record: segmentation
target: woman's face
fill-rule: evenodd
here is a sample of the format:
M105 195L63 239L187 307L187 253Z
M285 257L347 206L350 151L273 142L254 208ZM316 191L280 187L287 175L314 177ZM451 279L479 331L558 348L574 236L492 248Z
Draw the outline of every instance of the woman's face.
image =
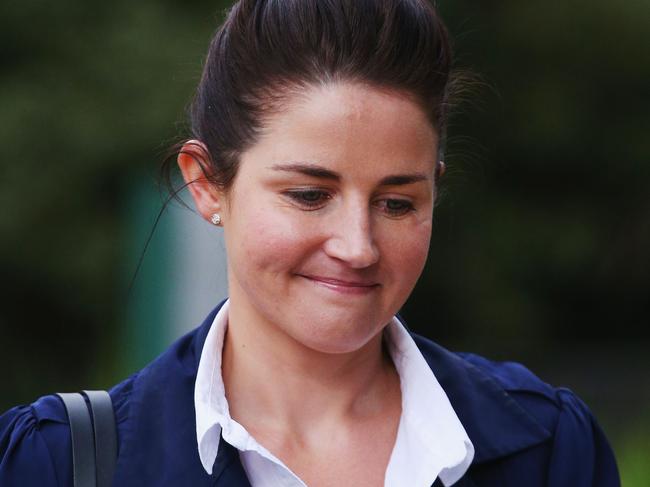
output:
M290 100L281 112L271 118L261 139L241 156L239 170L229 194L221 204L228 259L231 309L237 307L258 326L265 326L319 352L340 353L358 350L379 333L403 304L412 290L424 266L429 247L434 199L434 169L437 151L437 135L422 110L406 97L359 84L335 83L311 88Z

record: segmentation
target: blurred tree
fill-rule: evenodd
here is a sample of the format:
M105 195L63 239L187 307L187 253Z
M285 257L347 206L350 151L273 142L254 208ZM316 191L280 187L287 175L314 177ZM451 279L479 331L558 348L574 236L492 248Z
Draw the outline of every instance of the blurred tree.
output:
M647 132L650 128L650 63L647 25L650 9L648 2L625 2L613 8L611 3L570 1L551 7L543 2L491 1L444 2L441 7L455 36L462 65L470 65L486 82L453 123L447 161L451 169L436 218L431 264L406 312L419 329L464 347L494 349L512 348L521 351L558 342L575 344L647 342L650 319L650 165L646 162L650 152ZM428 330L426 316L437 317ZM432 293L437 299L421 299ZM429 302L428 308L417 303Z
M0 357L12 370L0 395L0 407L34 398L36 391L74 389L98 373L111 375L119 321L126 306L124 299L127 276L134 271L134 256L125 263L125 201L133 178L149 177L152 186L162 150L170 139L183 130L176 124L183 119L183 109L198 79L206 43L218 20L211 13L222 9L218 3L156 2L86 2L69 0L55 4L26 0L3 2L0 18L0 108L0 142L4 149L0 173L0 270L3 280L0 314ZM142 250L141 246L127 254L136 256Z

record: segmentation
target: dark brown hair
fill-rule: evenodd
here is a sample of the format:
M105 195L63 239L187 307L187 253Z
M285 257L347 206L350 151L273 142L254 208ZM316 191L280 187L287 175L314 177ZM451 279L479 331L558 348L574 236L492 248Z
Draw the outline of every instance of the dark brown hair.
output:
M335 81L359 82L385 89L397 90L411 97L422 107L442 140L445 134L448 104L452 55L447 32L433 5L428 0L241 0L234 5L211 41L200 82L190 108L191 135L205 144L209 153L204 171L213 183L227 191L236 176L240 154L255 143L265 122L281 105L283 100L308 86ZM171 164L169 159L162 171L169 182Z

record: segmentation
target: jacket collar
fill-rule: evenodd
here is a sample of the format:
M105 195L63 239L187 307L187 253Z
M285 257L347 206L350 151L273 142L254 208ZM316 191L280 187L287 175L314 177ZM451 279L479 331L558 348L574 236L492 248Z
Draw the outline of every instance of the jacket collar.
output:
M417 345L443 388L475 447L474 465L494 460L542 443L551 437L551 433L519 405L496 380L460 356L429 340L416 334L412 334ZM216 314L223 303L222 303L208 316L198 331L195 342L194 361L197 369L205 339ZM232 455L228 448L220 448L215 465L223 468L232 462L227 461ZM227 444L222 441L220 445Z
M551 437L551 433L513 399L496 380L460 356L421 336L412 334L417 345L443 388L475 447L474 465L494 460L542 443ZM223 303L221 303L206 319L196 335L194 357L196 370L207 334L216 314ZM228 460L232 455L228 448L221 448L226 442L221 441L215 466L222 468L230 464Z
M551 433L517 403L509 393L493 378L460 356L423 337L413 334L415 341L443 388L475 447L474 465L494 460L542 443L551 437Z
M242 486L250 486L248 479L239 460L239 456L237 450L225 441L220 441L217 456L213 465L211 478L215 485ZM198 371L199 364L204 344L211 326L217 314L225 302L224 300L208 315L201 326L197 329L194 344L192 357L194 372ZM192 410L194 413L194 406Z

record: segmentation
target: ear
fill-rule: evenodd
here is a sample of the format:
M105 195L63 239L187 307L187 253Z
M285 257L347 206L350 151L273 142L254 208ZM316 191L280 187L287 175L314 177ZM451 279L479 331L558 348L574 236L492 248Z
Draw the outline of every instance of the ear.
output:
M177 162L185 182L194 201L197 210L205 220L210 221L213 214L221 212L223 195L208 179L210 168L209 159L209 154L205 145L201 142L197 140L190 140L184 144L177 157Z
M446 165L444 161L440 159L436 165L435 172L435 176L436 182L441 178L443 177L446 171Z

